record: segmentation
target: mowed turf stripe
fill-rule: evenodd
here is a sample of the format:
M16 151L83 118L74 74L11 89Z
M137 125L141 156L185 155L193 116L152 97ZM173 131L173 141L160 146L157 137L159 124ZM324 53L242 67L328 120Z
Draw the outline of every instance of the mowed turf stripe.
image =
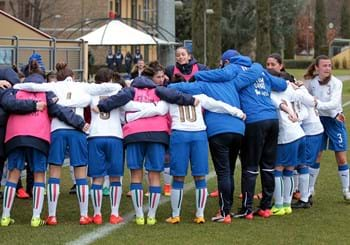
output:
M121 228L128 223L134 219L134 211L131 212L125 215L123 215L124 221L123 223L114 225L107 223L99 227L91 232L87 233L84 234L77 239L67 243L65 244L70 245L77 245L90 244L99 239L105 237L114 231ZM191 190L195 188L195 182L193 181L186 184L185 183L184 193L186 193ZM160 205L170 202L170 198L162 198L159 204ZM213 172L210 172L206 179L209 180L216 176L215 171L211 171ZM148 204L145 208L144 206L144 212L148 212Z

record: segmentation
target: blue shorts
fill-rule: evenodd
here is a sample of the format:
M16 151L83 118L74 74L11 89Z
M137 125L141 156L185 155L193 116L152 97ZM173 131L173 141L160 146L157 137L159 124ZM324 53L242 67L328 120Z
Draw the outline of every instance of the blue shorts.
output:
M275 166L282 166L286 167L289 166L293 166L295 167L300 164L305 164L306 161L305 156L305 151L306 153L305 146L305 137L303 137L299 139L290 143L284 144L279 144L277 147L277 157Z
M23 170L25 166L26 161L29 165L30 169L35 173L40 172L46 172L47 168L47 156L42 152L36 149L27 147L20 147L22 148L17 148L10 152L8 156L8 170L19 169L19 170Z
M145 169L148 171L162 172L164 169L165 145L160 143L144 142L138 143L131 143L126 145L127 162L128 168L132 170L143 169L143 162L145 165Z
M315 163L318 155L321 150L322 141L323 135L323 133L320 133L322 134L307 136L305 138L305 145L306 163L309 167L310 166Z
M97 137L88 139L88 177L102 177L107 175L113 177L119 176L123 176L124 171L123 150L123 144L122 140L114 137Z
M84 133L77 130L65 129L57 130L51 133L51 143L48 160L49 164L57 165L61 165L63 164L67 149L68 148L70 160L70 165L76 167L83 166L87 166L87 158L88 154L87 149L87 141L86 136Z
M206 131L193 132L173 130L171 134L170 141L170 174L173 176L186 176L189 160L191 164L191 170L192 176L204 176L208 174L208 143Z
M322 144L322 150L326 150L328 149L337 152L347 151L347 135L346 128L344 123L339 121L334 118L328 117L320 117L324 130Z

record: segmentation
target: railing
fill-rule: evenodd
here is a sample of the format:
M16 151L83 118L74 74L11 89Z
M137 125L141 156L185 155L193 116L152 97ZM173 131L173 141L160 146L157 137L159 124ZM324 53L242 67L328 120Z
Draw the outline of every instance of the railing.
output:
M48 39L20 38L15 36L13 37L0 37L0 66L4 66L15 65L20 68L24 67L28 62L30 56L34 53L39 53L41 56L47 72L50 71L55 70L55 64L62 61L66 62L71 69L75 72L76 79L83 80L84 54L84 46L82 41L59 39L52 38Z

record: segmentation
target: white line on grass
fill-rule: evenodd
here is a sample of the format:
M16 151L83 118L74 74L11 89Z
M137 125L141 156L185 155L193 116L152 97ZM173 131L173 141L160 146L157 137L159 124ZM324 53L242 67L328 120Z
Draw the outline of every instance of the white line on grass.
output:
M350 106L350 101L348 101L344 103L343 106L344 107L348 106L349 104Z
M67 245L77 245L90 244L95 241L108 235L113 231L121 228L128 223L134 219L134 211L131 212L126 214L123 218L124 218L124 222L120 224L114 225L109 224L105 224L96 229L91 232L82 235L77 239L73 241L67 243ZM192 182L185 184L184 193L185 193L194 188L195 184L193 180ZM159 205L162 205L169 202L171 198L165 198L167 199L162 198ZM207 177L207 181L208 180L216 176L215 171L211 171ZM148 212L148 207L144 207L144 212Z

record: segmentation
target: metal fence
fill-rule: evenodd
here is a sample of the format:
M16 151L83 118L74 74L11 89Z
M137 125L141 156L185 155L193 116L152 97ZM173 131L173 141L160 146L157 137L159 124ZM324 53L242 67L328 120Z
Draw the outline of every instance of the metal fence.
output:
M77 80L83 80L84 54L84 48L83 41L68 40L56 39L54 38L48 39L20 38L13 36L15 37L0 37L0 66L16 65L17 67L21 68L28 64L29 57L34 53L39 53L41 56L47 72L55 70L55 64L58 62L66 62L70 68L74 71Z

